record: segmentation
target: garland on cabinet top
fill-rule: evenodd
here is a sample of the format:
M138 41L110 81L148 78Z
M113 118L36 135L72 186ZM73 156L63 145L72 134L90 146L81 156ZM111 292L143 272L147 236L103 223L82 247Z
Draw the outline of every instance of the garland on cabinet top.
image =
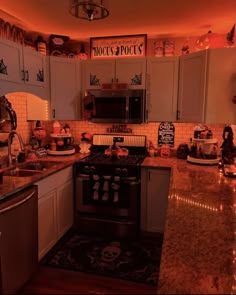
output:
M0 20L0 37L20 44L29 47L36 50L44 55L48 54L51 55L68 57L73 58L87 59L87 54L84 46L81 42L74 40L70 40L69 36L53 35L48 36L48 42L40 35L35 38L35 35L27 32L24 30L1 19Z

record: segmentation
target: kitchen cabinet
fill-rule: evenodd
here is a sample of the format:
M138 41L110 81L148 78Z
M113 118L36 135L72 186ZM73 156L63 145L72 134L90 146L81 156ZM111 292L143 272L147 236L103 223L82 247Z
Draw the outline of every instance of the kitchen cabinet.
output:
M0 83L1 95L4 95L8 93L19 92L26 92L31 93L44 99L49 99L49 90L48 67L48 57L41 54L34 50L30 48L25 47L20 44L7 40L0 38Z
M145 232L158 233L156 232L164 233L165 224L166 216L168 201L169 188L170 180L170 168L141 168L141 230Z
M81 117L80 103L81 99L81 65L79 60L71 59L60 57L50 57L50 75L51 81L50 85L51 89L51 115L52 119L65 120L79 120Z
M48 79L47 75L46 64L46 56L43 55L32 49L28 47L25 47L17 43L8 40L0 39L0 46L1 50L0 57L1 68L0 73L0 79L12 82L20 83L24 83L30 85L38 86L42 87L46 85Z
M0 39L0 61L1 65L0 74L0 79L2 80L20 83L22 83L22 77L23 63L22 46L17 43L8 40Z
M38 256L39 260L47 253L66 232L73 224L74 218L74 214L73 179L73 170L72 166L66 168L35 183L38 187L38 230L39 234L38 238L39 244L39 251Z
M190 122L219 123L236 123L236 108L233 103L232 99L236 92L236 48L216 48L201 51L180 57L179 86L178 109L179 116L178 120L184 122Z
M147 121L151 122L160 121L176 121L177 117L177 109L178 87L178 79L179 61L179 57L161 57L159 58L148 58L147 61L146 93L147 115Z
M217 48L208 51L208 65L206 85L206 89L205 122L210 123L236 124L236 106L232 100L236 93L236 48Z
M185 122L204 122L205 100L206 83L207 71L207 55L208 51L205 50L194 53L188 55L184 55L180 57L179 73L179 85L178 108L178 121Z
M123 58L125 59L93 60L88 60L83 63L83 71L84 81L83 83L85 87L84 90L95 89L101 89L102 84L111 83L124 83L128 84L128 87L132 89L145 89L146 77L146 58Z

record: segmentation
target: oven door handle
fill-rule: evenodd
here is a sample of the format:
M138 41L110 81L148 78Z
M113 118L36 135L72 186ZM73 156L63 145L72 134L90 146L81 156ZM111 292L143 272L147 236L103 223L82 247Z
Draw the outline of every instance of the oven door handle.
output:
M90 178L90 176L86 174L78 174L80 175L76 176L76 179L81 180L89 180Z

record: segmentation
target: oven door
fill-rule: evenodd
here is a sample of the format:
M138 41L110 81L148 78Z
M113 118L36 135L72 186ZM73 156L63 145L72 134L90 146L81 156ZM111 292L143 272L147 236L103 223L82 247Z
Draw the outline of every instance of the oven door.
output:
M140 181L135 180L127 178L128 179L124 178L117 181L116 179L112 178L108 179L105 177L97 181L93 179L88 175L78 175L76 178L75 192L76 211L83 213L95 214L104 217L110 218L115 217L121 217L134 219L138 218L139 214L140 194Z

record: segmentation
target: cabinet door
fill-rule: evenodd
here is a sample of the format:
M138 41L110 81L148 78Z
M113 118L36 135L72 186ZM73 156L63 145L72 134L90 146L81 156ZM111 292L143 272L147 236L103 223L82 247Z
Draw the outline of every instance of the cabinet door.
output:
M127 83L131 89L145 89L146 75L146 59L141 58L137 59L133 58L128 59L124 58L125 59L120 59L116 60L116 72L115 77L116 75L116 81L114 82L123 83Z
M147 64L147 93L146 91L147 105L148 117L147 119L149 122L154 121L176 121L177 109L178 83L179 57L164 57L162 58L152 58L148 59Z
M204 122L205 103L206 87L207 63L207 50L203 50L189 55L184 55L180 57L179 85L178 111L178 120L184 122Z
M141 207L141 226L143 230L150 232L159 232L163 233L164 231L168 201L169 188L170 176L170 169L142 169L142 176Z
M39 260L52 248L57 241L57 229L56 206L56 190L52 190L39 198L38 203L38 231L39 253Z
M46 84L47 77L46 76L46 56L43 55L38 52L37 51L27 47L23 47L23 51L24 69L23 68L24 73L23 77L26 84L37 86L45 86Z
M205 122L212 124L236 124L236 109L235 105L231 99L236 95L236 47L232 48L218 48L209 50L208 63L207 83L206 106L206 117Z
M51 88L51 111L52 119L65 120L79 120L80 118L81 81L80 64L78 60L59 57L50 57L50 66Z
M23 64L22 51L22 47L21 45L11 41L7 40L0 39L0 80L4 80L13 82L22 83L22 77Z
M57 210L58 236L57 238L59 239L65 234L68 229L70 229L73 224L74 218L74 204L73 191L74 193L73 186L73 180L70 180L59 187L57 191Z
M83 71L85 90L92 89L101 89L102 85L102 84L115 82L115 61L113 60L89 60L83 63Z

